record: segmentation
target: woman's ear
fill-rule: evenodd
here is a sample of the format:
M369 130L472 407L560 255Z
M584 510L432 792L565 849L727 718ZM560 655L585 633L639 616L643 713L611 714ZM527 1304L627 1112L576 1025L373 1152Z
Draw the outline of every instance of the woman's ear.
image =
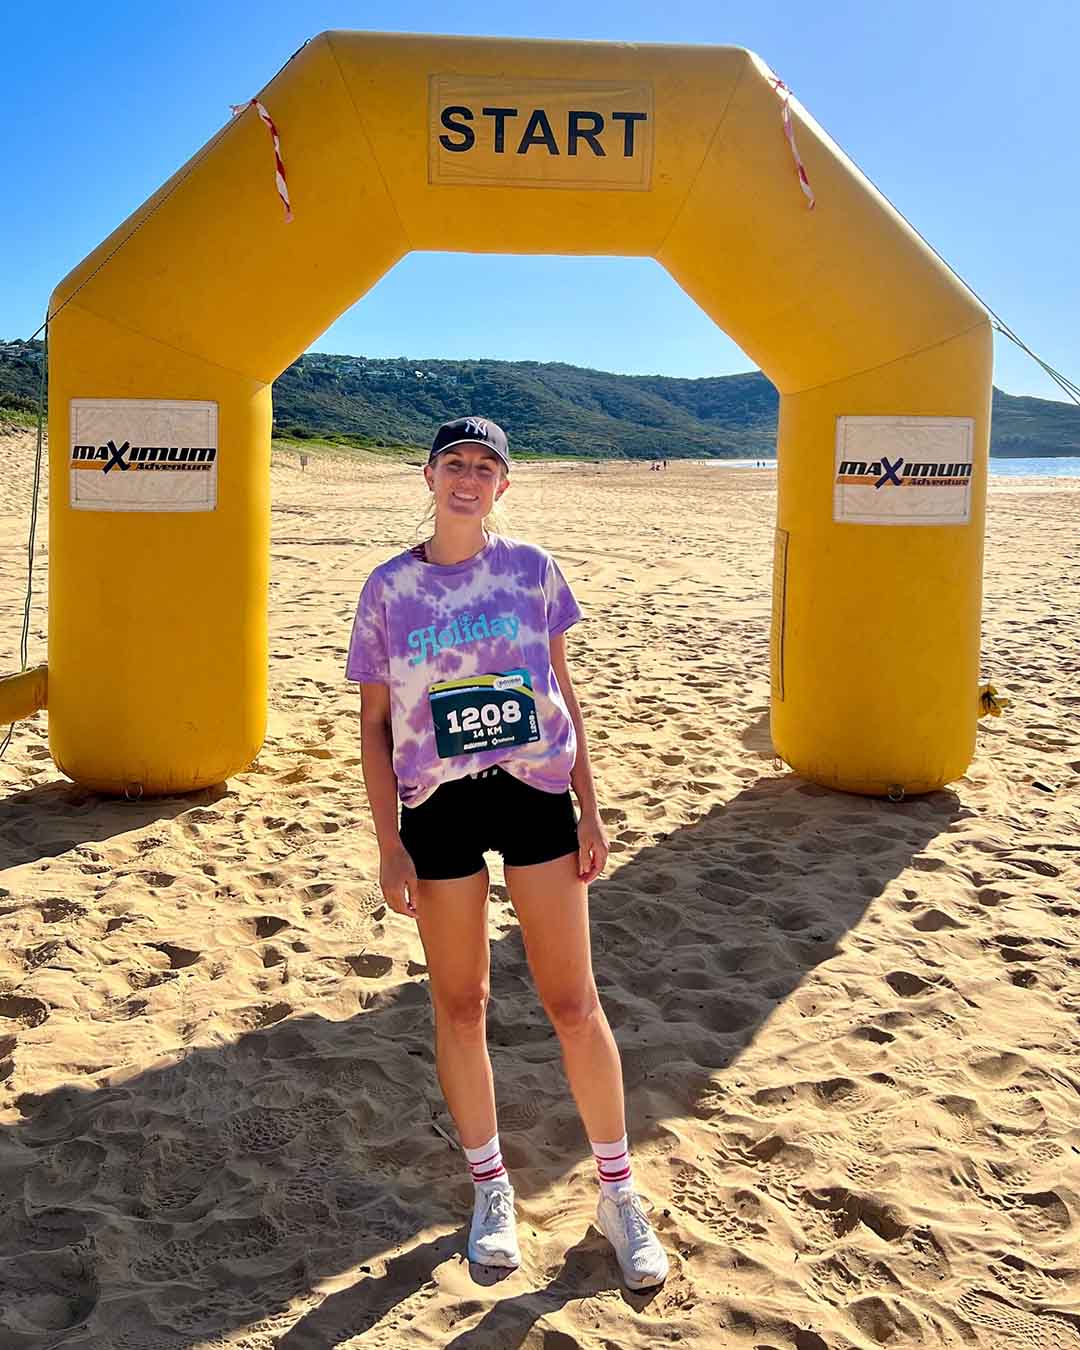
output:
M425 479L430 491L433 491L433 471L430 464L424 464L423 471Z
M510 480L505 474L495 494L494 500L498 501L505 491L510 488Z

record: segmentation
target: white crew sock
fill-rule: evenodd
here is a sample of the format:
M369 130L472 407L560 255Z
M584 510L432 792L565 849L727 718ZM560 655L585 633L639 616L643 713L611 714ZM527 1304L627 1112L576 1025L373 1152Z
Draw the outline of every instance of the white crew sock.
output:
M497 1181L509 1186L509 1180L502 1160L498 1132L488 1142L475 1148L464 1148L464 1152L469 1164L474 1183L478 1185L489 1185Z
M602 1193L609 1198L615 1199L621 1194L633 1189L633 1184L627 1138L625 1134L618 1140L606 1143L590 1141L597 1168Z

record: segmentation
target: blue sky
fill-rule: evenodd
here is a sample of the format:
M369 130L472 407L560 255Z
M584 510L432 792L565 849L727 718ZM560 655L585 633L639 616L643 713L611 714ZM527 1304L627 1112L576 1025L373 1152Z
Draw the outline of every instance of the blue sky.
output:
M264 0L257 6L232 0L161 7L138 2L33 6L19 1L0 18L6 121L6 205L0 220L0 338L27 337L39 326L51 287L229 118L229 106L254 94L304 40L328 28L748 46L761 54L829 133L973 288L1049 363L1080 381L1080 281L1073 248L1080 235L1080 192L1071 68L1080 49L1078 7L1065 1L863 4L637 0L514 4L478 0L466 9L432 3ZM387 356L560 360L614 371L699 376L746 371L752 364L651 260L414 254L403 261L314 344L317 350ZM1011 393L1064 397L1031 360L999 337L994 382Z

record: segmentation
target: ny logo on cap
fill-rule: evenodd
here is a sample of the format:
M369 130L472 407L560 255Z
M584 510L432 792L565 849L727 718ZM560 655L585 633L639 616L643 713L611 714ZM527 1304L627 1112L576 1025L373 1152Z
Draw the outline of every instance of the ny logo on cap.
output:
M465 419L465 434L470 436L474 435L486 439L488 435L488 425L486 420L469 417Z

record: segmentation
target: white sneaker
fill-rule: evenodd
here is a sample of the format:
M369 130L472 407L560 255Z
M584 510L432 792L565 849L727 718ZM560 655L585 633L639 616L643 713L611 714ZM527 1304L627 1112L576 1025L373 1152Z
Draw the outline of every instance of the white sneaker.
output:
M668 1275L668 1259L652 1228L636 1192L629 1188L613 1200L601 1193L597 1211L598 1225L613 1247L627 1287L635 1291L661 1285Z
M514 1268L520 1265L521 1260L516 1233L513 1189L506 1181L485 1186L479 1185L475 1187L474 1209L468 1242L468 1260L478 1264Z

